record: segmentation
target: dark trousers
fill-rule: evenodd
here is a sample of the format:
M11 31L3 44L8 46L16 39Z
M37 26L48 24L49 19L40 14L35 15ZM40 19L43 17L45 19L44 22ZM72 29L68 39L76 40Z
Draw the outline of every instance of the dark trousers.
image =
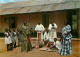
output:
M14 44L10 43L10 50L13 50L13 45Z
M15 41L14 48L16 48L16 43Z
M9 45L11 44L7 44L7 51L9 51Z

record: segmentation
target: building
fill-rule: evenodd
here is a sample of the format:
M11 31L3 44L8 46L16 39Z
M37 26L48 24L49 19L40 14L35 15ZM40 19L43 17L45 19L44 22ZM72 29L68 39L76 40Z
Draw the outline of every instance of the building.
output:
M0 4L0 32L4 32L5 28L9 28L9 25L4 21L7 21L9 18L9 23L11 23L11 29L12 29L16 28L15 29L20 27L24 20L26 20L29 25L29 23L31 24L30 27L34 30L35 27L38 21L40 20L45 27L49 27L48 26L51 21L52 20L56 21L55 22L58 26L57 32L60 33L61 33L62 29L64 26L64 19L68 19L70 24L72 28L72 33L74 37L80 37L80 0L29 0L31 1L26 1L16 2L6 3Z

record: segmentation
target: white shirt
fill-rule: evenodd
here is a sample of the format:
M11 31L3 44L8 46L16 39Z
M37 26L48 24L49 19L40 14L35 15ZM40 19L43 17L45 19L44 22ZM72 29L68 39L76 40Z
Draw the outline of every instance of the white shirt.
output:
M15 36L16 34L16 32L12 32L14 33Z
M9 35L8 32L5 32L6 36L5 37L5 44L10 44L9 37L6 37Z
M49 24L49 27L48 27L50 35L50 41L54 42L54 38L57 38L57 32L56 34L57 25L54 23L53 22L54 26L51 25L53 24Z
M44 27L41 23L40 25L36 25L35 30L38 31L44 31Z
M55 41L57 42L54 42L54 44L56 47L57 48L60 50L61 48L61 43L59 41Z
M48 31L48 34L46 31L44 34L44 40L48 40L49 40L50 36ZM46 38L47 39L45 39L45 38Z
M50 31L52 28L57 29L57 25L54 23L53 22L54 26L53 27L51 23L48 28Z

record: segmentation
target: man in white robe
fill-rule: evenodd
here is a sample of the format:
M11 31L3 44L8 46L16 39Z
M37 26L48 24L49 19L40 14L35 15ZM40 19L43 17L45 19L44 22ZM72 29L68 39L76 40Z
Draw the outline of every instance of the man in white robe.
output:
M38 23L35 28L35 29L37 32L37 42L39 42L39 33L41 33L41 41L43 41L43 35L44 27L39 21Z
M55 24L52 20L50 25L49 23L49 25L48 30L49 28L50 37L49 41L52 42L54 42L54 38L57 38L57 34L56 31L57 27L56 22Z

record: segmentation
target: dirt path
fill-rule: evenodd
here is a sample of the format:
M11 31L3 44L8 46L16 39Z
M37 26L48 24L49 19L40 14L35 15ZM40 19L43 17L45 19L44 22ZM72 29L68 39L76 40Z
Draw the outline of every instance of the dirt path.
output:
M32 51L25 53L21 53L21 47L18 47L16 48L12 51L7 52L3 53L0 53L0 57L63 57L65 56L61 56L57 53L59 52L53 52L41 51L38 49L33 49ZM80 57L80 48L79 50L80 46L80 41L72 41L72 55L66 56L67 57Z

